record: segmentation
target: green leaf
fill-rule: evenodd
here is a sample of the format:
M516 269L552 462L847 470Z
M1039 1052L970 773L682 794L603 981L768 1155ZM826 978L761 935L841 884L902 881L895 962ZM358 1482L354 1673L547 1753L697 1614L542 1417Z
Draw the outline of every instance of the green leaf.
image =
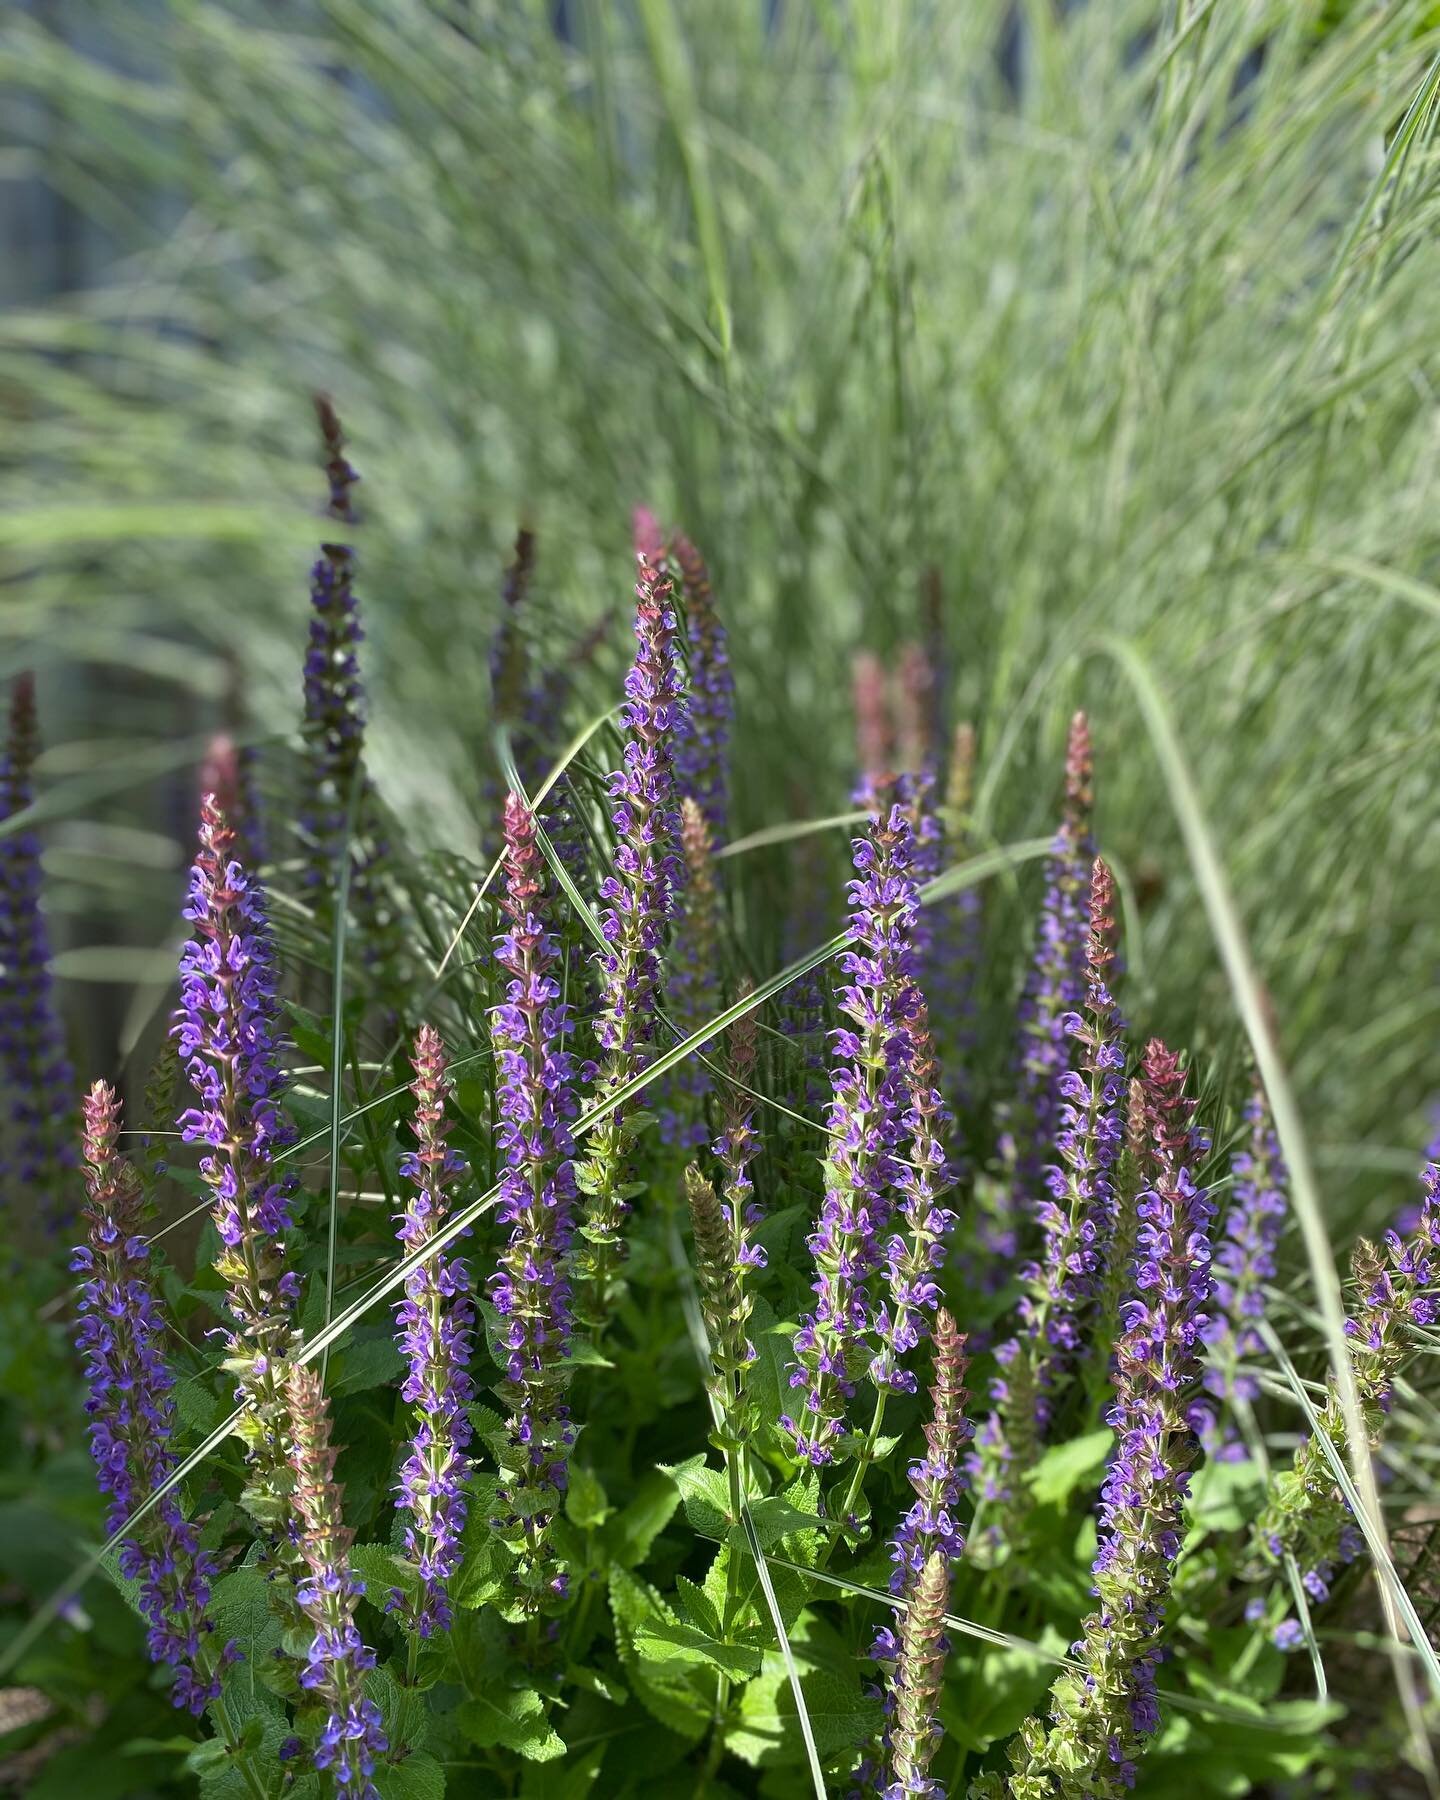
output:
M280 1700L258 1682L251 1688L245 1679L246 1664L239 1664L227 1669L224 1680L224 1705L230 1723L238 1733L255 1769L266 1770L275 1768L279 1760L279 1749L290 1732L288 1717ZM228 1756L200 1772L200 1800L253 1800L253 1790L248 1786L234 1760ZM210 1716L213 1725L216 1710L212 1705Z
M333 1359L334 1372L329 1383L330 1391L336 1395L360 1392L379 1386L397 1386L404 1372L405 1364L392 1334L387 1332L347 1340L345 1349Z
M678 1623L654 1590L619 1567L611 1571L610 1591L617 1649L637 1699L663 1725L686 1741L697 1741L709 1727L712 1701L696 1686L693 1672L676 1657L660 1664L647 1659L637 1647L636 1635Z
M371 1671L365 1682L366 1691L379 1707L385 1734L390 1745L397 1751L413 1752L422 1749L427 1742L430 1726L430 1709L424 1694L415 1687L403 1684L388 1667Z
M614 1511L608 1504L604 1488L596 1474L585 1465L572 1465L565 1502L565 1513L570 1522L582 1530L598 1529Z
M1077 1488L1093 1478L1106 1462L1115 1442L1113 1431L1106 1427L1082 1435L1047 1449L1026 1477L1038 1504L1064 1506Z
M352 1545L350 1553L351 1564L364 1581L367 1599L383 1613L391 1589L398 1587L405 1595L413 1594L417 1585L417 1577L414 1571L404 1566L394 1551L387 1546L374 1543Z
M688 1620L710 1636L718 1638L722 1635L719 1613L704 1590L683 1574L676 1577L676 1592L681 1606Z
M1256 1464L1250 1461L1230 1462L1207 1460L1197 1474L1187 1506L1187 1515L1194 1531L1227 1533L1241 1530L1256 1514L1256 1499L1265 1482Z
M985 1646L970 1660L961 1661L961 1680L947 1684L942 1705L942 1721L949 1736L969 1751L982 1752L998 1741L1009 1738L1031 1712L1037 1710L1055 1677L1055 1666L1023 1651ZM1067 1647L1064 1636L1048 1623L1037 1640L1042 1647L1063 1655Z
M726 1748L754 1767L802 1763L804 1755L794 1700L783 1659L779 1651L766 1651L759 1675L744 1688L738 1722L726 1734ZM801 1685L818 1752L826 1761L846 1750L860 1748L878 1729L881 1717L880 1703L862 1695L857 1675L848 1676L831 1667L808 1667L798 1639L793 1646L800 1671Z
M290 1035L305 1059L316 1063L324 1070L329 1071L332 1052L332 1031L330 1021L293 1001L286 1001L284 1007L287 1015Z
M696 1455L677 1466L658 1465L661 1471L673 1481L683 1501L687 1520L697 1535L715 1540L724 1539L734 1521L730 1518L728 1482L724 1472L708 1467L704 1455Z
M282 1626L271 1605L272 1585L262 1570L254 1565L243 1565L222 1576L214 1585L209 1609L218 1643L237 1642L246 1660L233 1670L234 1686L253 1695L259 1691L257 1677L267 1667L281 1642Z
M698 1628L680 1621L669 1623L654 1621L636 1627L634 1643L637 1654L649 1661L690 1663L705 1662L716 1666L735 1679L747 1679L758 1672L761 1660L759 1651L751 1647L726 1645Z
M671 1477L651 1469L643 1478L635 1496L620 1513L608 1521L604 1529L605 1542L613 1561L623 1568L633 1568L643 1561L655 1539L670 1521L680 1502L679 1491Z
M594 1746L582 1755L566 1760L565 1764L529 1764L523 1772L520 1792L523 1800L587 1800L603 1762L605 1745Z
M548 1761L565 1755L565 1745L548 1720L544 1698L533 1689L518 1688L509 1690L498 1689L493 1693L468 1699L455 1709L454 1720L466 1737L479 1748L503 1747L533 1761Z
M376 1765L374 1780L382 1800L442 1800L446 1790L446 1779L443 1766L432 1756L419 1751L406 1756L397 1763L380 1762Z

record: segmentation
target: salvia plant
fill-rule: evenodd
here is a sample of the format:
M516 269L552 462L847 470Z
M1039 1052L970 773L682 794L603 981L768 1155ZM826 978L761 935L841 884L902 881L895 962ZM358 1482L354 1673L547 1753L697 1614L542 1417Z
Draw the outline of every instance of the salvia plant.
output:
M28 1440L94 1538L94 1556L14 1638L8 1664L58 1721L32 1766L51 1795L73 1734L116 1748L134 1793L197 1791L208 1800L440 1800L440 1796L964 1796L971 1800L1118 1800L1122 1794L1343 1792L1344 1775L1380 1765L1422 1782L1439 1676L1418 1609L1434 1577L1428 1541L1408 1551L1398 1503L1433 1416L1425 1373L1440 1301L1440 1163L1426 1162L1419 1213L1353 1253L1339 1363L1307 1353L1282 1111L1234 1057L1199 1062L1147 1032L1149 986L1122 942L1121 856L1099 853L1091 718L1075 712L1045 805L1060 815L1048 837L985 851L974 824L978 740L963 723L947 741L935 633L855 663L856 762L820 829L748 840L734 831L734 689L721 602L690 538L636 509L633 656L586 735L569 639L552 656L530 615L535 539L520 533L492 654L498 778L469 863L394 838L365 762L352 550L322 548L295 745L268 744L261 784L305 803L267 807L232 740L205 757L171 1021L154 1043L133 1155L115 1087L99 1080L76 1109L49 986L38 851L23 832L3 844L7 986L7 1174L50 1230L78 1214L68 1290L50 1239L48 1320L73 1323L74 1422L94 1464L77 1482L55 1420ZM33 800L33 693L20 684L2 797L9 817ZM319 404L334 520L351 531L353 479L332 407ZM1347 1700L1343 1678L1388 1630L1392 1661Z

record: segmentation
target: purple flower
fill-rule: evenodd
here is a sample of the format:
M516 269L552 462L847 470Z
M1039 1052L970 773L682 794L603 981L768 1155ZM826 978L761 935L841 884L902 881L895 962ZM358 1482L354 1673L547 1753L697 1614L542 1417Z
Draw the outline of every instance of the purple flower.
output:
M1079 1005L1085 988L1086 900L1094 849L1089 823L1093 801L1091 742L1086 714L1077 711L1071 722L1067 743L1064 805L1061 822L1045 871L1045 891L1038 924L1033 965L1021 994L1017 1094L1003 1124L1001 1150L1010 1188L1011 1223L1017 1226L1042 1183L1042 1172L1054 1146L1061 1100L1057 1079L1070 1064L1068 1036L1062 1020Z
M1252 1402L1260 1396L1257 1382L1239 1367L1244 1359L1260 1354L1264 1347L1255 1322L1264 1317L1264 1285L1276 1275L1275 1251L1285 1223L1287 1174L1264 1094L1258 1087L1244 1111L1250 1127L1248 1146L1233 1158L1233 1191L1223 1237L1215 1255L1214 1314L1204 1336L1211 1353L1204 1381L1207 1391L1223 1403ZM1228 1458L1243 1451L1232 1424L1222 1431L1212 1409L1206 1408L1202 1438L1209 1453Z
M716 609L707 567L690 540L678 531L672 538L672 548L682 581L689 653L689 709L676 741L675 760L681 790L697 802L715 840L723 843L729 831L729 743L734 717L734 679L730 664L726 632Z
M14 1190L11 1203L28 1214L38 1209L52 1226L71 1213L69 1172L75 1167L73 1069L66 1055L63 1028L54 1000L48 931L41 907L42 878L40 838L31 830L22 829L0 839L0 1070L8 1096L8 1119L4 1145L6 1186ZM38 746L33 677L22 673L14 683L8 741L0 761L0 824L15 818L34 802L33 766Z
M614 869L600 884L603 948L596 956L603 993L595 1032L603 1052L597 1101L607 1102L645 1069L654 1025L660 954L668 923L676 916L684 876L678 849L680 828L674 773L674 740L685 708L675 653L676 624L669 578L642 554L637 585L636 656L625 682L623 766L608 780L615 836ZM628 1205L622 1193L629 1138L619 1108L602 1120L592 1134L583 1167L586 1210L583 1250L577 1247L578 1273L587 1291L590 1321L602 1330L610 1315L624 1247L621 1234Z
M290 1346L299 1277L285 1268L284 1234L289 1227L293 1180L276 1162L294 1144L294 1132L281 1110L284 1082L279 1064L280 1020L271 942L260 891L234 857L234 835L210 795L201 806L200 840L183 915L195 932L180 957L180 1004L172 1031L197 1103L178 1118L183 1141L204 1145L199 1172L213 1194L212 1216L222 1245L215 1265L226 1286L225 1304L235 1325L228 1337L227 1366L238 1374L238 1398L252 1409L242 1429L265 1486L284 1466L277 1365ZM281 1488L270 1493L269 1512L284 1516Z
M673 1025L682 1037L695 1032L715 1009L718 998L719 898L716 886L710 828L698 802L688 794L681 802L681 837L687 880L668 967L666 996ZM666 1082L660 1110L660 1137L665 1144L693 1150L707 1141L704 1102L713 1085L704 1062L693 1055L675 1068Z
M358 661L358 646L363 637L354 590L354 550L346 543L324 543L311 573L311 606L308 647L304 665L304 712L302 730L311 760L307 807L301 821L308 844L303 877L309 886L322 891L332 884L343 844L352 783L360 776L365 726L365 694ZM328 399L317 395L315 405L325 451L329 488L328 515L338 523L350 525L357 520L350 491L359 478L344 454L344 439L338 417Z
M70 1267L85 1278L79 1290L77 1344L84 1361L88 1433L102 1493L108 1497L107 1528L112 1534L154 1493L176 1465L170 1442L174 1429L173 1376L163 1354L164 1327L149 1274L150 1251L139 1230L143 1186L136 1170L115 1152L120 1126L119 1101L105 1082L94 1084L83 1106L87 1242L74 1252ZM238 1655L233 1645L220 1652L206 1640L215 1627L206 1612L216 1568L181 1509L178 1491L172 1488L156 1504L119 1548L120 1573L139 1583L139 1606L148 1624L147 1645L151 1659L174 1670L173 1703L198 1717L220 1693L219 1670Z
M416 1429L398 1483L400 1506L412 1516L405 1528L405 1553L419 1580L412 1600L397 1589L390 1594L387 1609L399 1613L406 1628L425 1638L450 1629L452 1617L446 1586L460 1565L471 1427L465 1408L474 1391L468 1371L475 1315L466 1262L437 1250L406 1277L404 1299L396 1306L397 1340L409 1367L401 1395L415 1410ZM407 1255L431 1245L449 1215L456 1181L468 1171L464 1158L446 1143L445 1105L451 1089L443 1041L428 1023L418 1031L413 1056L416 1148L401 1159L400 1173L415 1189L398 1221L398 1236Z
M296 1589L296 1600L314 1630L300 1676L301 1687L318 1702L322 1713L313 1753L314 1767L333 1776L337 1800L378 1800L378 1790L372 1780L376 1757L389 1747L378 1706L364 1694L364 1677L375 1665L375 1654L365 1646L354 1620L356 1602L365 1592L365 1583L350 1567L349 1550L353 1534L343 1526L339 1490L333 1479L336 1450L331 1447L329 1409L316 1372L298 1364L290 1369L287 1386L290 1460L294 1478L294 1508L298 1550L308 1572Z
M1059 1073L1056 1147L1062 1162L1046 1172L1051 1195L1037 1208L1043 1241L1042 1254L1022 1272L1026 1290L1018 1306L1022 1333L997 1352L1003 1371L991 1388L997 1405L978 1443L974 1469L987 1497L1008 1502L1000 1529L1017 1530L1027 1503L1017 1478L1032 1465L1049 1428L1059 1388L1076 1366L1101 1273L1104 1246L1112 1237L1117 1223L1113 1175L1124 1137L1124 1049L1118 1016L1107 980L1115 956L1114 881L1103 859L1094 859L1089 896L1084 1011L1062 1015L1063 1030L1079 1049L1079 1066Z
M834 1033L833 1096L827 1124L829 1138L823 1206L808 1245L814 1259L816 1308L801 1319L790 1386L805 1390L800 1417L781 1417L801 1457L817 1465L832 1461L854 1385L847 1361L861 1349L872 1325L869 1279L881 1265L904 1137L913 1041L909 1029L917 1001L911 943L917 900L911 869L913 837L904 809L897 803L872 817L868 835L854 842L855 879L849 884L851 947L840 958L839 1010L849 1022Z
M1122 1308L1122 1334L1113 1369L1115 1400L1107 1416L1119 1438L1102 1493L1099 1552L1093 1568L1098 1606L1085 1620L1076 1653L1084 1673L1056 1682L1051 1727L1023 1768L1027 1774L1058 1769L1095 1778L1097 1793L1117 1792L1146 1738L1159 1728L1159 1712L1154 1680L1166 1603L1183 1536L1185 1503L1196 1445L1188 1410L1201 1373L1200 1348L1210 1290L1212 1203L1187 1166L1174 1159L1175 1059L1156 1041L1147 1048L1144 1080L1159 1130L1152 1135L1155 1183L1141 1195L1131 1297Z
M882 1800L945 1800L946 1788L929 1777L930 1766L944 1734L939 1718L939 1702L949 1644L942 1632L950 1587L950 1572L946 1556L938 1549L931 1554L908 1593L892 1655L883 1659L887 1668L884 1778L875 1790Z
M1390 1230L1380 1246L1360 1239L1352 1255L1354 1297L1346 1327L1357 1395L1369 1444L1378 1446L1390 1407L1395 1380L1416 1352L1415 1330L1432 1328L1440 1313L1440 1162L1430 1161L1422 1173L1422 1202L1414 1229L1407 1236ZM1364 1543L1334 1476L1330 1456L1349 1452L1345 1414L1332 1376L1319 1418L1320 1430L1300 1444L1290 1466L1273 1474L1265 1508L1255 1526L1253 1547L1258 1557L1273 1564L1292 1554L1306 1581L1318 1581L1326 1594L1336 1566L1352 1562Z
M496 1143L504 1158L499 1218L512 1229L490 1291L501 1320L506 1373L499 1390L508 1407L507 1444L498 1498L506 1513L497 1524L517 1552L517 1578L529 1606L565 1592L565 1579L549 1546L549 1528L568 1481L568 1458L575 1434L566 1401L572 1329L569 1265L577 1193L570 1122L577 1114L576 1082L589 1077L564 1046L574 1027L556 975L560 951L546 921L543 866L532 817L518 797L510 795L505 810L505 905L512 927L496 941L496 961L507 976L504 1001L490 1013L498 1076Z
M378 804L363 766L366 707L357 649L364 636L354 590L355 552L348 543L324 542L312 570L309 639L304 665L304 706L302 729L309 764L306 806L300 819L304 845L303 881L324 903L334 891L350 818L352 792L358 784L350 845L350 897L358 924L365 963L392 979L399 952L398 925L385 898L383 870L390 849L377 820ZM345 526L357 521L350 491L360 478L346 457L340 421L327 397L316 395L315 408L326 458L329 518Z
M972 1429L965 1415L966 1339L946 1308L937 1309L933 1336L934 1384L930 1390L931 1416L925 1426L926 1456L909 1466L908 1479L916 1497L900 1524L890 1545L894 1568L889 1582L891 1594L902 1595L916 1582L933 1552L940 1550L951 1564L958 1563L966 1544L959 1516L959 1500L968 1484L965 1451Z
M944 1264L955 1215L940 1204L940 1198L954 1183L942 1140L951 1117L942 1100L925 1004L917 999L908 1026L911 1043L906 1081L909 1103L902 1122L910 1138L910 1158L898 1171L895 1183L904 1230L891 1235L884 1248L887 1296L877 1308L872 1328L878 1347L869 1369L877 1386L905 1392L916 1392L916 1377L902 1362L927 1333L927 1314L937 1307L940 1296L938 1277Z

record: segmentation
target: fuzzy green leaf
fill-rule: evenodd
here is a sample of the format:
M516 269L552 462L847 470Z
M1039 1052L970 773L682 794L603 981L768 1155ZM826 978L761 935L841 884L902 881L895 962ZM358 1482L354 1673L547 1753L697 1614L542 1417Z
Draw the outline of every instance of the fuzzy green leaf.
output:
M522 1688L497 1690L462 1702L453 1715L455 1722L468 1739L479 1748L503 1747L533 1761L548 1761L565 1755L565 1745L547 1718L545 1701L537 1691Z
M654 1590L619 1567L611 1571L610 1592L618 1652L638 1701L663 1725L687 1741L698 1741L709 1725L712 1701L697 1684L698 1672L674 1655L664 1662L650 1661L637 1645L637 1636L678 1623Z

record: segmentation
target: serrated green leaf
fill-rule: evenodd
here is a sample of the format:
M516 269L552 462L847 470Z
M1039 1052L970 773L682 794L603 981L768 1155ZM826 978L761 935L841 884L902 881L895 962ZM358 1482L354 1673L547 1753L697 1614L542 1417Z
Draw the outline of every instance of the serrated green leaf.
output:
M565 1755L565 1745L547 1718L545 1700L533 1689L516 1688L473 1697L461 1703L453 1715L456 1724L470 1741L480 1748L503 1747L533 1761L547 1761Z
M367 1694L378 1705L386 1737L393 1749L414 1752L424 1748L429 1735L431 1714L425 1695L415 1687L402 1682L388 1668L376 1668L367 1676L365 1684Z
M759 1650L750 1647L724 1644L696 1627L681 1621L669 1622L652 1621L636 1628L633 1639L637 1654L648 1661L663 1663L674 1661L683 1663L706 1662L722 1670L734 1679L746 1680L759 1671L761 1659Z
M734 1521L729 1516L729 1495L726 1475L721 1471L708 1467L704 1455L697 1455L678 1465L659 1465L660 1471L673 1481L684 1505L687 1520L697 1535L715 1540L724 1539Z
M709 1726L712 1701L700 1689L696 1672L675 1660L662 1663L647 1661L636 1646L637 1633L676 1623L673 1615L653 1589L618 1566L611 1571L610 1592L618 1653L637 1699L659 1722L685 1741L698 1741Z
M333 1358L329 1387L332 1394L341 1395L359 1392L382 1386L399 1386L406 1364L390 1332L348 1339L344 1350Z
M676 1577L676 1591L678 1600L689 1622L712 1637L720 1638L722 1634L719 1613L704 1590L683 1574Z
M443 1766L432 1756L422 1751L405 1756L398 1764L382 1761L376 1764L374 1778L381 1800L443 1800L446 1790L446 1778Z
M257 1678L281 1643L282 1626L271 1605L272 1585L260 1568L245 1564L220 1577L212 1591L209 1614L214 1623L217 1641L223 1644L234 1639L246 1659L233 1669L234 1686L253 1695L262 1691Z
M760 1673L744 1688L737 1722L726 1734L726 1749L757 1768L802 1763L804 1754L795 1706L783 1658L778 1651L766 1651ZM879 1702L862 1695L857 1677L850 1680L831 1667L808 1667L798 1643L794 1646L807 1710L819 1755L827 1761L848 1749L859 1749L877 1731L882 1716Z
M398 1588L405 1594L413 1594L417 1586L418 1578L413 1570L406 1568L390 1547L379 1544L368 1543L352 1545L350 1553L351 1565L364 1581L366 1598L383 1613L391 1589Z

